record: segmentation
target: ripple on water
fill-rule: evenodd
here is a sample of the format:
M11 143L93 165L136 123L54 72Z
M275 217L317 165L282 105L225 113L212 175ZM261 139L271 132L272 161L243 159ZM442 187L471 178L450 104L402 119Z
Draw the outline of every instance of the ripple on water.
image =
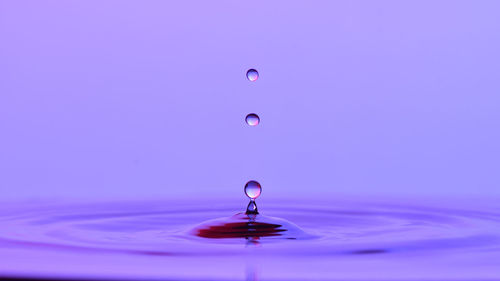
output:
M378 261L390 261L394 255L412 253L413 258L423 262L436 255L449 255L469 253L473 256L482 253L492 259L500 259L500 234L499 229L500 215L496 212L397 206L389 205L351 205L333 204L337 207L301 206L291 209L288 204L267 208L260 215L234 214L241 206L228 204L223 207L197 206L158 202L32 207L17 207L15 212L4 211L0 217L0 248L22 250L24 256L32 254L51 252L66 252L84 258L87 253L106 253L131 256L192 257L210 256L227 257L247 256L251 247L252 254L264 257L277 256L287 259L305 257L321 257L321 261L338 259L343 256L361 257L378 256Z

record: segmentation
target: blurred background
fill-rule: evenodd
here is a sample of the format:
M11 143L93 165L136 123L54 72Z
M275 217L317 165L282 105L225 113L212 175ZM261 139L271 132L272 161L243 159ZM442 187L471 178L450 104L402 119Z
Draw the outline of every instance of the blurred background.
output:
M369 196L500 196L500 1L436 1L0 1L0 196L2 200L153 198L211 198L219 196L243 199L243 185L250 179L258 180L263 186L263 198L310 196L335 199L338 195ZM247 126L243 119L250 112L260 114L261 124L255 128ZM260 79L252 84L244 75L250 67L260 72Z

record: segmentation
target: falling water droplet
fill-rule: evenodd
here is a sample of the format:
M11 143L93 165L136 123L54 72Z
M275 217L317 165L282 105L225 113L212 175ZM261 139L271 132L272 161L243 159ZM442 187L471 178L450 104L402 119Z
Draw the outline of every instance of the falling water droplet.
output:
M251 126L257 126L260 122L260 118L257 114L253 113L251 113L247 115L245 119L246 123Z
M252 181L254 180L247 182L245 186L245 194L252 200L254 200L260 196L262 189L260 184L256 181Z
M246 74L248 80L252 82L256 81L259 77L259 74L257 70L253 69L249 69Z

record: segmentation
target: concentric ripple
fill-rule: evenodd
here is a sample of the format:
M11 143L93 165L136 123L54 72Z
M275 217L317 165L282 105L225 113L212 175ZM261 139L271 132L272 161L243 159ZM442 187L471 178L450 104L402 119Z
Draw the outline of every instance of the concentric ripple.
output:
M231 216L241 211L241 205L228 203L219 205L155 201L157 202L134 202L99 204L47 205L39 206L8 206L3 208L0 218L0 250L0 259L5 260L18 253L28 260L30 255L34 257L56 254L71 254L70 260L80 261L88 259L95 254L106 254L123 256L132 261L134 257L192 257L196 259L203 257L218 257L222 259L243 259L250 254L265 259L273 256L292 264L304 257L317 258L320 266L325 261L342 261L348 267L362 261L358 258L345 260L345 256L360 257L377 256L380 263L403 255L418 263L427 262L437 256L457 258L458 252L466 268L470 264L472 274L476 269L467 257L477 262L477 258L485 257L489 260L500 260L500 214L493 211L400 206L385 204L348 204L339 202L328 204L295 205L292 209L290 203L276 203L261 210L263 220L249 223L239 215ZM33 268L33 264L7 262L9 269ZM250 237L240 229L251 229L255 233ZM223 216L230 219L214 220ZM288 235L279 238L289 229ZM225 239L227 234L232 239Z

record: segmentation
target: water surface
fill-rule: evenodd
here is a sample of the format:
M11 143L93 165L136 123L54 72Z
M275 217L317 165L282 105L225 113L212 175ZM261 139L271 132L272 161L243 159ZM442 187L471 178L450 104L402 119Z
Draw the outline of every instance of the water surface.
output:
M276 201L259 210L263 219L273 218L273 235L260 235L268 230L258 232L252 239L239 235L225 239L196 234L193 230L213 220L220 222L232 218L246 207L239 202L194 202L169 200L159 201L88 203L71 204L62 202L29 204L5 205L0 209L0 276L13 277L107 279L216 280L493 280L500 279L500 213L496 207L459 207L451 204L447 207L424 204L410 206L394 203L340 201L295 203ZM299 228L301 234L294 237L280 234L289 227L288 222Z

